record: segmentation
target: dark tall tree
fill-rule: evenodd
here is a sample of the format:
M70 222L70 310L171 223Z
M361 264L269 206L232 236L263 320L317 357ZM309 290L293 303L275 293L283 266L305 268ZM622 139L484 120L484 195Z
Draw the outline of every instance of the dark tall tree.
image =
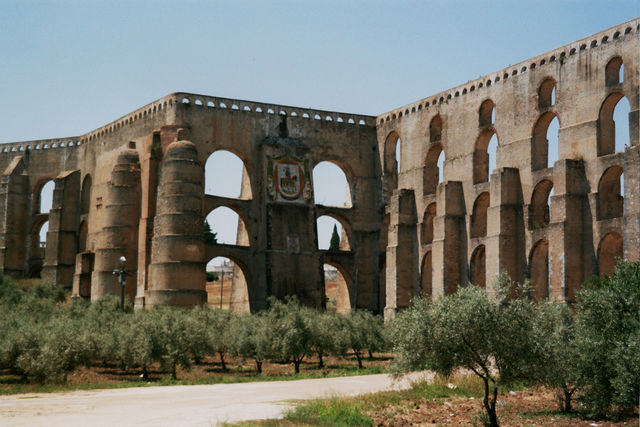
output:
M337 227L335 223L334 226L330 242L329 250L331 251L335 251L339 250L340 238L337 231Z
M207 220L205 220L204 225L204 231L205 243L217 243L217 233L213 233L209 224Z

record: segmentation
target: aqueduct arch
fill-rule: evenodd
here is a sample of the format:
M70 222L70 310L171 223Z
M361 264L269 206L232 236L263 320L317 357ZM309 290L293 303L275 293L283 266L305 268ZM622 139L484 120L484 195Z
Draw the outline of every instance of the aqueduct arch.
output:
M295 295L305 304L321 308L324 303L323 264L339 265L349 285L349 306L393 315L418 294L437 296L450 293L469 281L489 289L501 269L519 281L529 274L540 298L551 297L571 301L582 282L595 272L609 274L618 255L631 260L640 260L640 178L639 71L640 41L636 19L374 117L186 93L172 93L84 135L64 138L6 143L0 149L0 267L5 273L24 277L42 269L42 278L69 288L77 295L93 299L118 292L112 273L121 254L127 257L127 293L137 307L170 304L189 306L205 302L205 265L215 254L235 260L247 279L246 296L250 310L265 309L267 297ZM211 196L206 188L205 166L209 157L224 149L238 156L244 165L238 196ZM347 177L351 205L327 206L315 202L313 168L324 160L338 165ZM205 240L203 219L219 205L234 209L243 219L247 246L216 244ZM316 218L325 215L342 219L349 242L348 250L324 251L317 248ZM614 113L621 99L628 103L629 141L616 150ZM52 179L55 187L50 212L40 212L40 185ZM547 134L553 120L561 121L557 154L550 152ZM489 171L488 140L499 134L499 157ZM35 237L46 220L49 225L46 248ZM591 44L607 36L608 43Z

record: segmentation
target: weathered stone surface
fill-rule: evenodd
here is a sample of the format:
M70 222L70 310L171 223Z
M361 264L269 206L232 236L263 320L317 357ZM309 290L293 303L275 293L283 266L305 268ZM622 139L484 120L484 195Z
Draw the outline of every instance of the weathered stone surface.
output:
M457 287L470 281L490 290L496 275L504 269L516 280L531 279L536 298L550 297L572 301L581 282L592 274L609 274L618 255L637 261L640 255L639 21L635 19L462 85L374 117L182 93L173 93L83 136L3 144L0 150L0 269L15 276L42 276L93 300L107 294L120 294L113 272L123 254L127 259L126 293L139 308L159 304L193 305L206 303L205 265L214 256L226 256L236 263L230 292L231 308L242 311L264 309L267 297L295 294L306 304L320 308L324 303L323 263L336 267L346 283L337 306L343 311L357 306L392 316L415 295L436 296L455 292ZM240 198L209 196L204 191L204 164L217 149L237 153L245 165ZM352 205L332 208L313 203L312 167L329 160L345 171ZM202 224L208 213L220 206L229 207L240 215L237 245L205 243ZM325 214L343 223L343 242L339 251L318 251L316 219ZM630 104L630 140L624 152L615 152L614 106L625 96ZM558 161L550 165L547 128L555 117L560 121ZM40 189L49 180L56 182L51 213L40 213ZM488 145L495 134L498 139L496 170L489 170ZM38 233L46 220L50 221L46 247L40 247ZM438 156L444 155L443 171L438 168ZM399 166L396 158L397 143L400 147Z

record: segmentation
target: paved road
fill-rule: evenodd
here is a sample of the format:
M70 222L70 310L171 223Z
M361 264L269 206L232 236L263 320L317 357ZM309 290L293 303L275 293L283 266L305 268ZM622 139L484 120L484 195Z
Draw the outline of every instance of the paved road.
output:
M209 385L152 387L17 395L0 397L0 426L84 426L210 426L223 422L281 417L284 410L292 406L291 400L335 396L346 396L391 389L406 388L416 376L407 377L399 381L393 381L387 374L288 381Z

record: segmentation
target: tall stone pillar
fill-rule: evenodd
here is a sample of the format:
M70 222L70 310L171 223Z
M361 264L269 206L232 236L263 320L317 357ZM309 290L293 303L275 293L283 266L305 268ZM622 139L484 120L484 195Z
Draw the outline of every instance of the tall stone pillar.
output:
M492 174L490 182L490 204L487 215L487 237L486 242L487 250L486 282L489 290L493 291L492 287L501 271L505 271L514 282L522 283L525 275L524 269L526 265L522 188L518 168L499 168Z
M197 149L193 142L182 140L170 144L167 148L160 169L156 211L152 244L151 264L149 268L149 289L146 293L146 305L167 305L190 306L203 304L207 302L205 266L204 220L202 215L203 205L203 195L204 169L198 159Z
M0 268L7 274L17 277L23 276L26 268L26 239L28 234L29 204L30 192L28 176L24 173L25 165L22 157L16 157L0 177Z
M432 256L433 274L432 285L434 297L455 293L459 285L465 285L468 281L466 264L467 242L465 219L466 210L464 199L462 183L458 181L448 181L438 185L436 196L437 210L434 220L434 237L432 245Z
M71 289L75 270L77 247L77 234L79 213L80 183L80 171L63 172L54 180L55 184L52 207L49 213L49 226L47 234L47 243L42 272L42 279L47 282L64 286Z
M157 202L158 168L162 158L161 136L161 132L154 132L149 143L143 145L141 164L141 196L140 217L138 235L138 266L137 289L135 303L135 308L144 308L146 304L145 295L149 285L149 268L151 260L153 233L153 219L155 215Z
M125 149L118 155L117 162L112 171L110 180L107 185L103 228L98 234L96 241L94 260L94 268L91 280L91 299L96 300L105 295L120 295L121 291L117 278L113 274L113 270L122 267L118 259L124 255L126 259L126 268L125 293L127 298L131 300L135 297L136 287L137 257L137 241L140 199L140 170L139 159L137 151L132 149Z
M385 319L393 318L397 311L408 307L411 299L419 294L420 290L419 285L418 247L417 234L417 217L414 190L400 189L393 192L390 201L390 222L388 234L388 244L386 250L386 294Z
M624 167L624 185L623 244L623 258L632 261L640 261L640 145L634 145L626 148L625 162Z
M550 284L550 295L556 299L574 302L576 292L584 281L591 275L593 260L593 251L591 215L588 209L588 185L583 162L578 160L563 159L555 162L553 179L554 183L554 194L551 198L551 214L549 230Z

